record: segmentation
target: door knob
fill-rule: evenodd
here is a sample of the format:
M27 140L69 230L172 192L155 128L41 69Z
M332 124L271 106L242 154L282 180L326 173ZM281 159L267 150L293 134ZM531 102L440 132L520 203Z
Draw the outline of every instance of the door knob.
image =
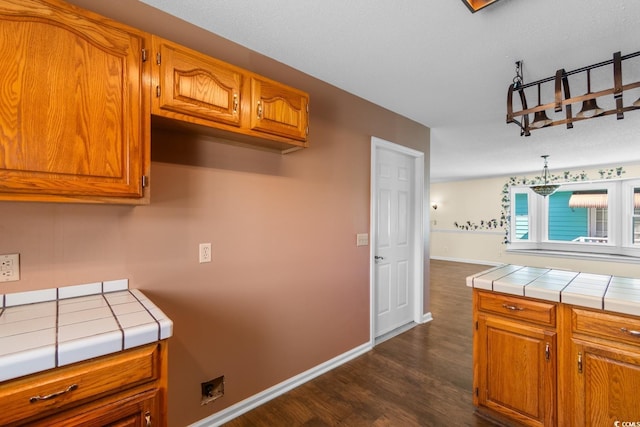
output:
M374 256L374 259L377 260L382 260L385 258L381 256Z

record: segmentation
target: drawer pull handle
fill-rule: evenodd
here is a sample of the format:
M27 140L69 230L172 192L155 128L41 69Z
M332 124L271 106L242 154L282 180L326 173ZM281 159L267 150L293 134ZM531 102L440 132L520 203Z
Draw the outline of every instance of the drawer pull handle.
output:
M29 399L30 403L35 403L39 401L48 400L49 400L64 394L75 390L78 388L78 384L73 384L63 390L49 394L50 395L40 396L40 395L32 397Z
M502 304L502 307L509 310L514 311L524 311L524 308L519 307L514 305L509 305L505 303L506 304Z
M629 330L625 328L620 328L621 332L631 335L631 336L640 338L640 331L633 330Z

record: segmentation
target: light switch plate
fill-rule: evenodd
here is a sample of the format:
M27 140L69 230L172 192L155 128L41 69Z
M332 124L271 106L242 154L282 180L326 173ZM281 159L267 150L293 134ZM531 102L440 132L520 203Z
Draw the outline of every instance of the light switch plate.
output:
M0 282L18 281L20 279L19 254L8 254L4 255L0 255Z
M358 235L357 233L356 245L359 246L367 246L369 243L369 237L368 233L359 233Z

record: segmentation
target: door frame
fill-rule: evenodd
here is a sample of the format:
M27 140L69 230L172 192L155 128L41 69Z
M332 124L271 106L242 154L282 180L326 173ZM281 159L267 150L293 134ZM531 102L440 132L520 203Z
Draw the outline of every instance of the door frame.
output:
M377 242L376 226L377 222L377 190L378 186L376 174L376 165L379 149L387 149L413 158L414 170L414 193L413 232L420 238L415 238L413 242L413 300L413 321L418 324L429 320L430 315L425 317L423 313L424 305L424 254L426 239L424 234L425 228L423 216L424 210L424 159L425 153L372 136L371 138L370 219L370 341L371 347L375 346L375 324L376 320L375 311L375 266L374 259Z

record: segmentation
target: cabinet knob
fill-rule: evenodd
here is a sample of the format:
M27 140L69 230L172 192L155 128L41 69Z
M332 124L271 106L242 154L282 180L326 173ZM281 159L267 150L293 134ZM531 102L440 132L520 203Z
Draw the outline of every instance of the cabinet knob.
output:
M578 373L582 373L583 371L583 367L582 354L580 351L578 354L578 358L577 362L578 366Z
M548 343L546 343L545 350L545 359L548 361L550 361L550 344Z

